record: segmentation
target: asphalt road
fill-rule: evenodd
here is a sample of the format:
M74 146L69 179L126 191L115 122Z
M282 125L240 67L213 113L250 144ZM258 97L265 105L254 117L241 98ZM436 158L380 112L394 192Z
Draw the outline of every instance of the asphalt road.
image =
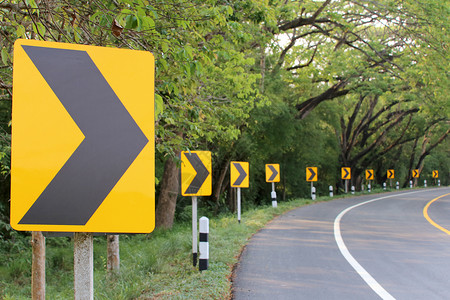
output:
M290 211L270 223L253 237L242 254L233 278L233 299L381 299L450 299L450 230L450 187L449 188L423 189L350 198L318 203ZM447 194L432 202L435 198Z

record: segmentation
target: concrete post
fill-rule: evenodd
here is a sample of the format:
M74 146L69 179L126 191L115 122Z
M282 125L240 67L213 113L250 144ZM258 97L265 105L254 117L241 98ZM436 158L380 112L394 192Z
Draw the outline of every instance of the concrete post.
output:
M93 233L87 233L75 232L74 235L74 300L93 300L94 291L93 276Z

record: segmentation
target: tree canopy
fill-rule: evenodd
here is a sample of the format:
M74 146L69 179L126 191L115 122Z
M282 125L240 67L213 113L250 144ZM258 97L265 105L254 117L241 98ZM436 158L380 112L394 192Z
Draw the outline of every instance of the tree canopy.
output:
M251 186L246 195L252 204L264 203L269 200L269 187L264 181L264 163L281 163L282 181L277 188L285 197L306 196L309 192L304 177L304 167L315 165L321 170L319 186L340 185L340 167L347 166L354 170L354 184L361 183L364 169L372 168L377 170L376 182L386 180L386 169L398 169L396 179L405 184L410 178L412 169L419 169L430 178L432 170L439 168L442 182L448 184L450 154L448 150L449 118L448 88L449 84L449 6L445 1L427 0L419 2L411 0L342 1L250 0L227 1L143 0L0 0L0 44L1 52L0 75L0 161L3 178L0 216L3 223L8 221L9 178L13 55L14 40L22 38L152 51L156 60L155 79L155 120L158 193L162 226L171 227L178 198L181 209L186 204L178 194L177 175L178 154L182 150L212 150L214 163L214 193L204 202L216 212L233 208L233 195L226 180L230 160L250 161ZM161 217L167 210L171 216Z

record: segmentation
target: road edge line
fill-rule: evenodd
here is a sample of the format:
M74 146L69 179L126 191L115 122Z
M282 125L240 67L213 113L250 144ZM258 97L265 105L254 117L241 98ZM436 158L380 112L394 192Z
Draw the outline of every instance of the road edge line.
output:
M383 299L396 299L388 292L366 271L351 254L345 244L342 237L340 230L340 222L343 216L348 212L354 208L376 201L388 198L410 194L418 193L424 191L413 191L415 192L410 192L393 195L386 196L373 199L363 202L357 204L349 207L340 212L335 219L334 224L334 234L335 240L341 253L347 261L360 276L369 286L369 287Z

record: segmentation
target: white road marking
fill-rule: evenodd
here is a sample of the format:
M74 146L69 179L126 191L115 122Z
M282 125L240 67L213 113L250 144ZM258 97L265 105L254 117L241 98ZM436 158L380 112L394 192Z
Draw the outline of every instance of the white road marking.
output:
M341 252L344 257L348 262L369 286L373 290L383 299L396 299L388 292L366 271L357 261L351 254L348 250L343 240L340 229L340 222L342 218L346 213L354 208L361 206L365 204L384 199L389 198L422 192L424 191L416 191L412 192L386 196L366 201L352 206L340 212L336 218L334 222L334 234L336 242Z

